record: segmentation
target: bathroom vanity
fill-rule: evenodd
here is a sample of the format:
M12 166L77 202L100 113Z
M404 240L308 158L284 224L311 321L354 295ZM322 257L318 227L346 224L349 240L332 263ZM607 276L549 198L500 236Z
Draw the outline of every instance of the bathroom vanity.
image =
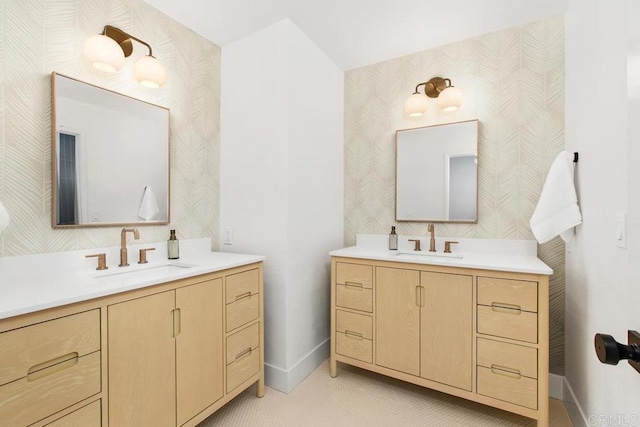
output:
M381 236L378 246L365 244L332 252L331 321L331 348L330 371L334 378L337 374L337 361L535 419L539 426L548 426L548 310L549 276L553 271L535 257L535 243L518 253L519 243L512 241L508 244L513 247L491 253L459 252L451 254L405 251L389 251L384 248L385 236ZM475 244L468 239L466 247L470 248ZM460 248L464 249L465 243L462 238Z
M11 273L2 277L0 311L0 424L15 426L195 426L257 381L259 398L264 394L263 348L263 257L209 252L196 256L185 256L173 264L157 258L146 266L124 272L115 266L104 272L72 271L40 276L25 270L23 279L7 280ZM30 265L40 255L24 260L14 260L19 264Z

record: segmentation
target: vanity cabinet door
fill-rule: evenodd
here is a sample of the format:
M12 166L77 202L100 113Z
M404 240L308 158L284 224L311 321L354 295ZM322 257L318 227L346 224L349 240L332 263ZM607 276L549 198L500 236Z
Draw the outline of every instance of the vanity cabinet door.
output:
M472 370L473 294L473 283L472 276L426 272L421 272L420 282L422 287L421 338L421 367L420 374L423 378L466 390L471 391L472 385Z
M175 290L161 293L109 306L108 310L109 416L109 424L117 427L150 426L159 427L176 425L175 351L174 326Z
M182 288L176 290L176 307L179 311L180 326L176 339L177 369L176 375L177 387L177 425L180 426L215 402L223 396L223 320L222 279L215 279Z
M385 367L413 375L419 376L420 370L420 273L414 270L376 267L376 301L375 308L376 338L375 342L376 354L376 364Z

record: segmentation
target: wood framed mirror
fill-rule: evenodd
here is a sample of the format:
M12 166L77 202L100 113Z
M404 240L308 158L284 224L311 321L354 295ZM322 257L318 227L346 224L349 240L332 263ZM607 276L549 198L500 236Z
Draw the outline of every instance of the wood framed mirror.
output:
M52 226L56 228L125 225L164 225L170 222L170 140L169 136L170 114L169 109L89 84L54 72L51 77L52 81Z
M400 130L396 132L396 221L471 223L477 223L478 219L478 136L479 120L471 120L456 123L436 125L412 129Z

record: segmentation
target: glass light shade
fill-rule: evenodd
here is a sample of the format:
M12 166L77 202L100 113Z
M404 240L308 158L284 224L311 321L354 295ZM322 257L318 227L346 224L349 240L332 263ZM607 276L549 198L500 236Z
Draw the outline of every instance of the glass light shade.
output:
M462 105L463 101L463 94L461 90L455 87L451 86L444 90L440 93L437 99L437 104L439 108L443 111L455 111Z
M107 36L98 34L89 37L84 43L83 50L85 56L94 67L102 71L111 72L115 72L121 69L124 64L125 58L123 50L116 41Z
M426 95L419 93L413 93L406 101L404 107L406 114L412 117L417 117L421 116L425 114L428 108L428 99Z
M159 88L165 84L167 77L167 72L159 60L151 56L142 56L135 62L133 71L136 80L143 85L150 88Z

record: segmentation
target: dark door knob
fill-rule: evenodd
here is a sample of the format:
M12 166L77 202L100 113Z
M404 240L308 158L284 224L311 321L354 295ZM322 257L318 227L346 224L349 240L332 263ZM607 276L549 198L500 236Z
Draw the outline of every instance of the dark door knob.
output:
M594 342L597 355L599 360L604 364L617 365L620 360L630 360L636 362L640 362L640 345L633 343L626 345L619 343L610 335L597 333L595 336Z

